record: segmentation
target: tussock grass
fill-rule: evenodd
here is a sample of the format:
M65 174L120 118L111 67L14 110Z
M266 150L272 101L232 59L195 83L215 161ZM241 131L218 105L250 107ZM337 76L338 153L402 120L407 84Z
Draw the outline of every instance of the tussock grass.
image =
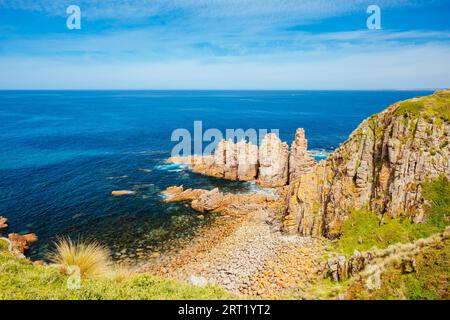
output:
M121 281L107 276L92 276L82 278L80 289L68 289L67 282L69 276L60 272L56 267L36 265L26 259L19 259L8 253L0 253L0 300L6 299L45 300L53 299L72 300L117 300L138 299L149 300L154 299L158 300L165 299L229 299L236 298L216 286L209 286L201 288L168 279L157 277L147 274L136 274L129 277L124 277Z
M110 273L112 264L110 258L110 253L107 248L94 241L90 242L84 242L81 240L74 241L68 238L60 238L55 244L55 252L51 255L51 259L54 263L59 265L63 271L67 271L68 267L75 266L79 268L81 276L102 275Z

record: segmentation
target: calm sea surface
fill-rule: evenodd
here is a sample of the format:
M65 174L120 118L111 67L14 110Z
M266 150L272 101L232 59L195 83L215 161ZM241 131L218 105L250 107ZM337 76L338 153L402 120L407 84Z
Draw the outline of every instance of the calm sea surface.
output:
M305 128L311 151L331 151L344 141L363 119L397 101L431 93L427 91L354 91L88 91L0 91L0 214L8 217L10 226L7 232L35 232L40 239L29 252L33 258L42 258L52 246L52 242L59 236L93 238L107 245L116 253L127 249L129 259L136 258L136 251L168 250L176 239L192 236L200 227L208 224L214 217L206 214L205 219L198 219L193 211L185 204L164 204L159 193L170 185L183 185L187 187L210 188L217 186L229 191L242 191L254 188L253 184L224 181L195 175L182 167L163 164L176 142L171 142L171 132L180 127L193 132L194 121L202 120L204 130L209 128L228 129L279 129L281 138L290 144L298 127ZM135 190L137 195L117 198L111 196L111 190Z

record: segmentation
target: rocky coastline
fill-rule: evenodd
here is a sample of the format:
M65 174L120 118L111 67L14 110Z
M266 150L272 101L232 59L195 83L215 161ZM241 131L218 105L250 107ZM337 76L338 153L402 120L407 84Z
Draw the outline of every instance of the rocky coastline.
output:
M295 298L312 298L307 293L321 279L328 277L337 282L353 278L364 279L369 289L376 289L380 284L380 275L383 269L395 264L406 272L415 271L414 256L431 247L448 246L449 228L428 238L404 244L391 245L385 249L373 249L362 252L356 251L349 257L330 252L333 241L340 237L344 223L351 217L352 210L367 208L379 216L380 220L401 217L414 224L423 223L426 218L424 213L429 203L424 199L423 184L437 177L450 178L450 106L450 90L441 90L430 96L413 99L397 103L363 121L344 143L319 164L308 152L305 131L299 128L290 147L273 134L266 134L259 147L246 142L221 141L211 156L170 157L167 162L188 165L195 173L223 179L247 182L252 180L259 187L270 188L271 192L226 193L217 188L211 190L186 188L182 186L171 186L162 192L163 201L170 203L183 203L197 212L199 220L212 213L219 215L212 224L195 236L182 243L177 251L165 253L154 252L145 263L135 266L135 271L170 278L200 286L217 285L235 295L268 298L286 298L295 293ZM20 257L37 238L35 234L21 235L12 232L6 239L9 251ZM111 192L112 196L133 195L132 191L118 190ZM7 219L0 216L0 229L7 229Z
M331 240L339 237L343 223L349 218L350 212L367 206L382 217L391 218L401 216L415 223L423 223L425 202L422 193L421 183L440 176L450 177L450 122L438 116L430 116L427 109L430 104L448 106L450 90L444 90L427 97L416 98L394 104L382 112L367 119L350 135L349 139L324 160L318 163L309 155L304 129L298 128L291 147L272 134L266 135L259 147L243 142L221 141L212 156L172 157L167 162L187 164L196 173L224 179L243 181L255 181L257 185L274 189L276 196L271 198L255 194L224 194L218 189L210 190L186 189L182 186L169 187L164 193L166 202L188 201L194 210L201 212L213 211L227 214L231 212L242 219L221 241L189 259L175 268L163 268L168 276L195 283L214 283L236 294L267 296L280 295L283 289L306 286L326 274L337 280L342 276L333 274L334 270L341 270L345 263L357 264L360 254L344 263L346 257L328 261L328 271L324 272L324 255ZM364 264L354 270L359 272L365 268ZM370 252L362 255L373 256Z

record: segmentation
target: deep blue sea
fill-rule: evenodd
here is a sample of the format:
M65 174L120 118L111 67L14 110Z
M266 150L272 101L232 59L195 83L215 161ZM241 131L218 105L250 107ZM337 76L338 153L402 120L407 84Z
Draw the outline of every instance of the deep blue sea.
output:
M130 259L136 258L134 250L138 248L145 251L168 250L176 239L192 236L203 225L215 218L208 215L203 219L196 218L194 212L185 204L164 204L159 193L170 185L209 188L216 186L232 191L250 189L253 185L246 183L230 182L195 175L182 168L163 164L176 142L171 142L171 132L178 128L185 128L192 132L194 121L203 120L203 128L234 129L279 129L281 138L290 144L298 127L305 127L310 149L331 151L344 141L363 119L382 110L393 102L431 93L427 91L215 91L0 91L0 214L9 218L8 232L35 232L40 239L30 250L31 257L43 259L57 237L66 236L95 239L107 245L115 252L127 250ZM111 190L135 190L137 195L122 197L111 197Z

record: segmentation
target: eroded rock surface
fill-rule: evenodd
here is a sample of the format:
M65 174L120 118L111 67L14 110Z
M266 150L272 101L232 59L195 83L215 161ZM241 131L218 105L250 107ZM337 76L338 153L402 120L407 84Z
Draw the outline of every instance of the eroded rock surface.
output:
M348 217L350 210L369 206L371 210L390 217L406 216L415 222L421 222L423 218L424 204L421 183L442 175L450 177L450 122L445 115L450 108L450 90L438 92L431 96L417 98L394 104L382 112L371 117L363 122L340 147L314 169L293 183L290 187L291 192L288 214L284 217L286 229L306 235L318 236L323 234L331 238L339 236L342 224Z
M317 163L312 156L308 153L307 148L307 140L305 136L304 128L299 128L296 133L293 143L292 142L289 158L289 180L290 184L291 184L301 177L301 176L310 172L314 169Z
M283 142L274 134L270 133L265 136L259 149L259 166L258 185L265 187L280 187L284 186L288 183L289 157L289 148L287 144Z
M20 255L23 255L30 245L36 241L37 241L37 237L34 233L22 235L16 233L12 233L8 235L8 238L11 243L13 253Z

